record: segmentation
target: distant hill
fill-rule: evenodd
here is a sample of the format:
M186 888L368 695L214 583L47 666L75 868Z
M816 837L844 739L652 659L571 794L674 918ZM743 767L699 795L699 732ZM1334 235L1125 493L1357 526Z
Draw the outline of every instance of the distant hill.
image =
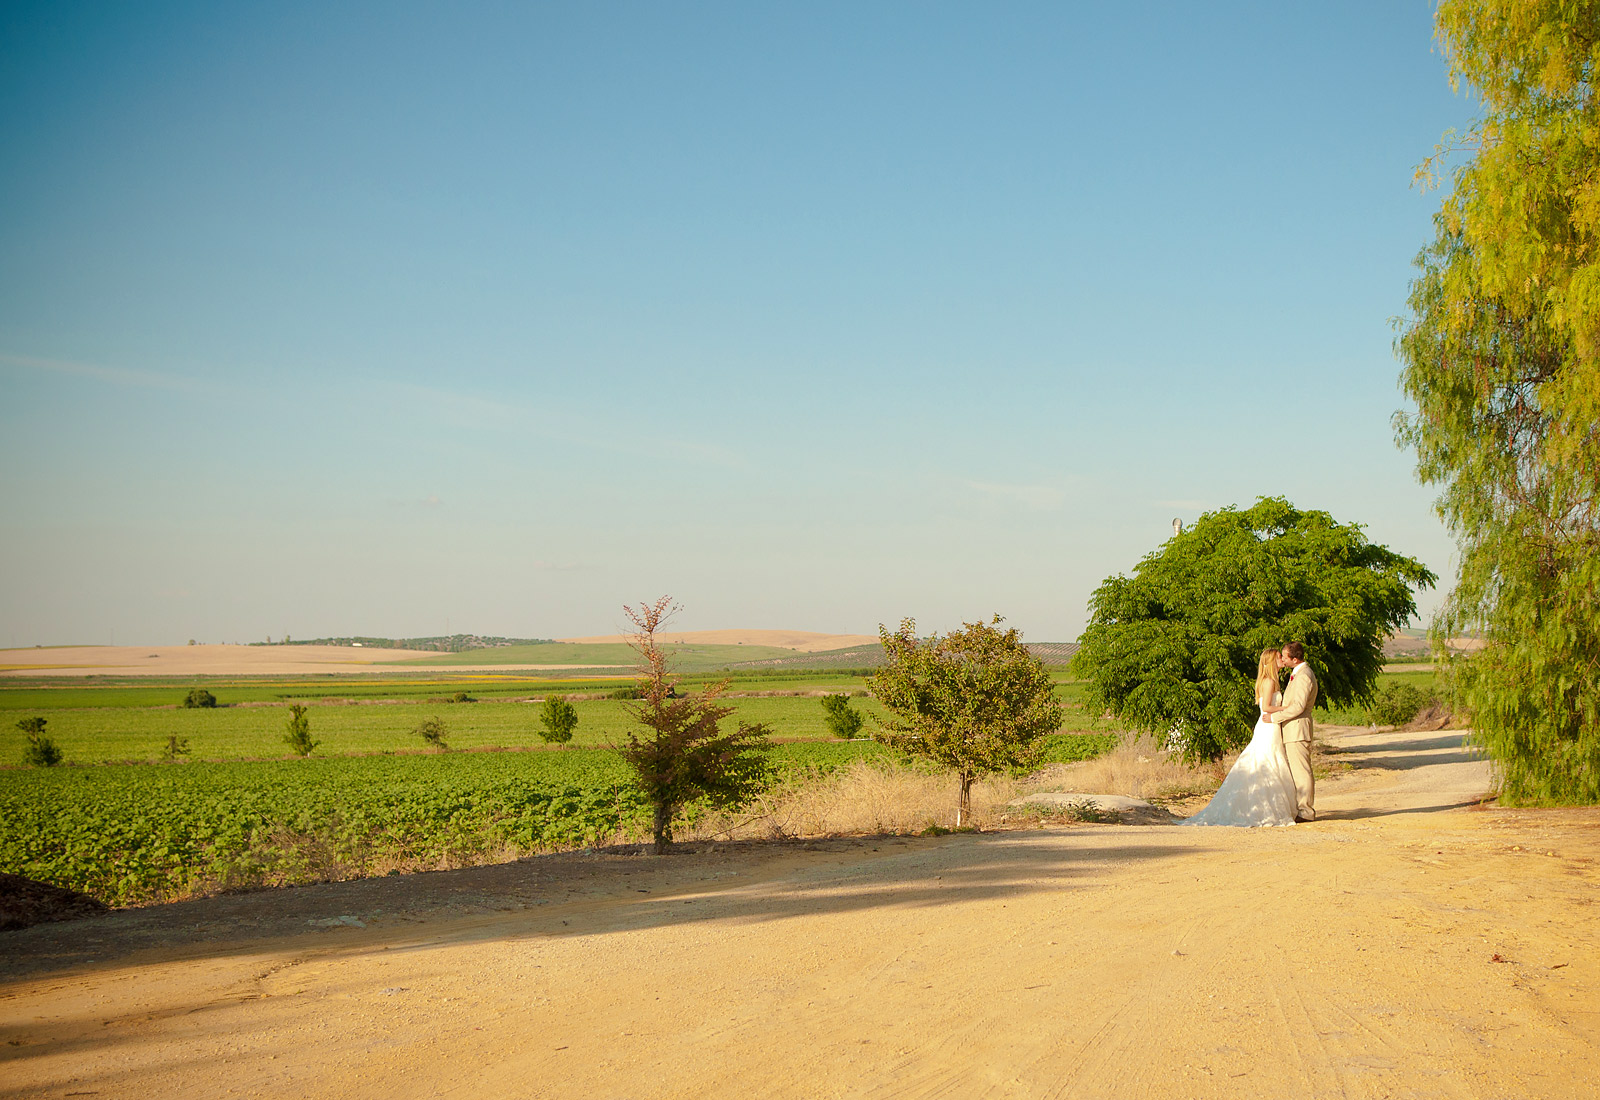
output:
M257 642L250 645L328 645L350 647L380 648L455 653L483 649L546 643L549 639L503 637L456 634L455 635L399 639L363 636L327 637L312 639L291 639L287 636L278 642Z
M833 635L770 631L705 631L662 635L661 640L672 655L679 672L721 668L732 670L872 669L882 663L882 648L876 640L866 642L863 635ZM253 646L337 646L457 654L447 664L464 666L480 661L487 665L529 663L601 667L631 666L636 658L622 635L585 639L553 640L458 634L445 636L394 639L374 636L349 636L248 643ZM1068 665L1079 647L1077 642L1027 642L1027 648L1047 665ZM834 639L855 643L836 648L817 649ZM750 640L715 644L723 635Z
M1435 655L1426 630L1415 628L1408 628L1397 631L1386 640L1383 646L1384 657L1391 660L1429 660ZM1483 647L1483 639L1472 636L1463 636L1446 639L1446 646L1449 652L1457 654L1470 654Z

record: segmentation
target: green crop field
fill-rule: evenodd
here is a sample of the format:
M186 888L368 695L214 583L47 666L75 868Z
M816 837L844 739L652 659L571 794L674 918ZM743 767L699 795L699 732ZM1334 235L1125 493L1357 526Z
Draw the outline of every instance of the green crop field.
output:
M555 680L385 679L218 681L209 685L224 705L209 710L177 707L190 682L0 686L0 763L20 760L25 739L14 720L39 715L71 764L102 766L0 769L0 868L126 905L222 889L355 876L495 859L641 834L641 805L619 757L604 746L621 741L631 725L626 702L604 698L577 700L580 724L572 746L550 750L538 735L538 694L598 685ZM771 757L780 782L860 760L895 756L872 740L842 742L829 738L819 697L783 694L729 698L737 719L768 724L778 740ZM1108 750L1117 734L1091 719L1083 704L1085 684L1055 677L1064 712L1063 732L1047 741L1044 762L1084 759ZM860 690L860 677L816 671L736 677L732 689L738 691ZM306 700L318 749L310 759L288 759L282 739L289 700ZM416 724L435 716L445 721L454 753L425 752ZM1384 673L1379 686L1398 681L1433 691L1432 669ZM188 741L189 759L153 764L172 735ZM1318 715L1325 724L1366 724L1364 707ZM855 705L873 720L883 713L874 700L857 697ZM447 702L460 689L479 695L481 702Z
M422 749L416 726L436 716L448 726L448 744L456 748L542 747L536 699L550 691L599 693L632 683L516 682L516 693L501 694L498 685L463 681L343 681L335 683L285 680L256 683L214 683L207 685L220 701L215 709L186 709L177 705L189 688L189 681L144 685L0 688L0 764L19 761L25 739L14 723L23 716L45 717L48 733L73 764L157 760L171 735L188 741L190 755L196 760L234 760L282 757L287 701L306 703L319 756ZM777 739L827 739L823 708L816 695L739 695L743 692L786 691L862 691L862 680L845 675L828 678L812 672L803 678L751 676L733 679L729 701L737 720L767 724ZM612 745L623 739L630 724L627 702L609 699L577 699L579 722L573 745ZM1070 732L1101 729L1081 706L1082 684L1058 683L1058 693L1067 705L1062 728ZM884 714L874 700L857 697L855 704L872 722ZM456 691L467 691L480 701L467 703L448 702Z
M604 693L632 684L632 678L576 679L530 679L525 675L462 675L449 676L383 677L306 677L290 679L191 678L168 680L137 679L130 682L103 682L94 677L68 681L0 681L0 711L97 707L171 707L179 705L192 687L203 687L212 692L222 706L290 701L309 702L327 699L423 701L448 698L463 691L477 698L541 695L548 693Z
M619 756L605 749L571 749L559 752L440 753L253 762L10 769L0 773L0 870L83 891L113 904L135 904L225 889L363 876L397 870L510 858L533 851L580 846L643 833L644 807ZM873 741L814 741L776 745L770 755L777 777L824 773L857 760L885 758L890 752ZM1045 754L1050 760L1080 759L1106 750L1110 737L1053 737Z
M214 709L186 709L176 706L190 687L190 681L142 684L0 687L0 760L0 764L19 761L24 739L14 722L25 715L47 718L47 733L74 764L156 760L171 735L188 741L191 756L198 760L261 759L287 755L282 741L289 700L308 704L318 756L418 750L423 744L414 731L424 719L439 717L449 729L448 741L454 748L541 747L536 701L548 692L600 694L631 683L625 679L597 684L567 681L388 680L380 682L347 678L336 682L297 680L211 683L221 705ZM768 724L775 739L827 739L822 707L816 695L740 694L776 691L862 691L860 677L811 673L801 676L735 676L729 700L737 720ZM626 702L601 698L576 700L580 721L573 744L600 747L619 742L631 724ZM1065 706L1062 729L1069 732L1104 732L1117 727L1094 720L1083 704L1086 684L1057 679L1057 691ZM1378 683L1409 682L1426 693L1437 689L1435 671L1384 672ZM1365 707L1318 713L1325 724L1366 724ZM855 704L872 722L884 715L874 700L857 697ZM468 691L478 702L449 702L456 691Z
M188 741L191 756L198 760L239 760L288 755L282 740L288 716L287 705L241 705L204 709L129 707L37 709L9 714L36 714L47 719L47 732L71 762L84 764L158 759L170 734ZM312 736L320 742L316 755L344 755L424 748L424 743L414 730L425 719L437 717L448 726L447 742L454 748L541 747L537 703L498 700L469 703L428 702L404 699L379 702L308 704ZM822 706L818 698L781 696L730 700L735 720L770 724L774 737L786 739L827 739ZM614 700L577 700L579 722L572 745L598 746L620 743L632 724L626 702ZM25 740L14 719L0 727L0 761L19 761ZM858 708L871 716L880 712L873 700L859 699Z
M210 690L223 705L251 702L302 701L326 699L414 699L445 698L461 690L480 698L581 693L606 693L636 683L633 673L573 676L569 671L551 672L464 670L460 672L350 674L331 674L291 677L206 677L172 678L132 677L33 678L15 677L0 679L0 710L64 707L167 706L179 704L192 686ZM679 677L680 684L693 689L712 682L729 681L734 692L773 690L802 691L859 691L864 689L865 677L853 670L764 670L690 673Z
M1383 672L1378 678L1376 691L1380 692L1388 685L1394 683L1411 684L1426 695L1442 694L1442 686L1438 673L1430 666L1412 670ZM1353 706L1316 712L1317 723L1332 725L1365 725L1370 721L1366 706Z
M625 643L571 643L549 642L467 650L453 653L421 653L415 661L400 662L394 667L401 668L408 664L439 666L485 667L518 664L544 664L599 669L616 665L619 672L627 673L638 664L638 654ZM662 647L674 669L687 674L706 672L745 662L796 657L796 650L750 645L667 644Z

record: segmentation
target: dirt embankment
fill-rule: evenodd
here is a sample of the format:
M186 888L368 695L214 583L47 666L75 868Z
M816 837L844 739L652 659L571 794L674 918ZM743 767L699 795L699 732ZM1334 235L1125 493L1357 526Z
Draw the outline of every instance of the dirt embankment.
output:
M1600 812L1477 809L1488 777L1453 733L1342 736L1335 756L1353 766L1321 787L1319 823L1267 830L1084 826L940 837L695 846L679 855L573 854L504 866L212 899L3 934L1 1077L8 1096L630 1097L1587 1097L1600 1070L1600 933L1595 910Z

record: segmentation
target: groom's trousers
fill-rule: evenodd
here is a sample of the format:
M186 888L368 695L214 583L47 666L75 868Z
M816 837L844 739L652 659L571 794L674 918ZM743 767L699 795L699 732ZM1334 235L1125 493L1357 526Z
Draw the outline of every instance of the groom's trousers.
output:
M1311 759L1311 742L1307 740L1285 742L1284 746L1290 769L1296 788L1298 805L1296 814L1298 818L1315 819L1314 799L1315 785Z

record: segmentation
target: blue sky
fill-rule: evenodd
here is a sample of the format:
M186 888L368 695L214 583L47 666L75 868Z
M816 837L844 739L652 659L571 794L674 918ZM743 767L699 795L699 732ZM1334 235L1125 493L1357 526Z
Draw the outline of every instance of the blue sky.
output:
M673 593L683 629L741 626L868 632L907 615L936 630L999 611L1037 641L1075 638L1093 587L1161 544L1173 519L1271 494L1329 512L1449 576L1452 548L1389 425L1400 403L1391 327L1440 196L1411 186L1413 168L1473 106L1450 92L1425 1L1333 5L757 4L7 5L0 14L0 644L259 640L269 635L485 633L558 637L616 628L622 603Z

